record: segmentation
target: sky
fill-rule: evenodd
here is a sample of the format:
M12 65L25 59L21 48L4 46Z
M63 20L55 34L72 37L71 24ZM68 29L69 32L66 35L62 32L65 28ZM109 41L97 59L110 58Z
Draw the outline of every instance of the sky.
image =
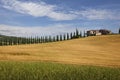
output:
M86 31L92 29L107 29L112 31L113 32L117 33L119 28L120 28L120 0L0 0L0 34L14 36L33 36L38 35L36 36L47 35L51 35L62 34L75 31L76 28L82 31Z

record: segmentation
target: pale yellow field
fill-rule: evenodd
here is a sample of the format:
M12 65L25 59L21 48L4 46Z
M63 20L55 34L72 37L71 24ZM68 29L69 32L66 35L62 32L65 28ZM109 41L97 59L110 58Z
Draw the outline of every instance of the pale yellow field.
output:
M47 61L63 63L72 64L92 65L107 66L116 66L120 67L120 35L109 35L105 36L99 36L83 38L73 40L57 42L50 43L38 44L24 45L8 46L0 47L0 60L19 61Z

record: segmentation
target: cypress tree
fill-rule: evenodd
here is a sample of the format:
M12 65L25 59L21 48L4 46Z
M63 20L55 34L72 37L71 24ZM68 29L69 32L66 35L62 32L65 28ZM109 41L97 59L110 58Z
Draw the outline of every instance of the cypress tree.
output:
M21 38L21 44L24 44L24 38Z
M42 37L40 37L40 43L42 43Z
M50 35L49 38L48 42L52 42L52 39Z
M67 33L67 40L69 40L69 33Z
M64 33L63 38L65 41L66 39L66 35Z
M8 43L6 44L10 45L10 38L8 38Z
M39 43L39 37L37 35L37 43Z
M0 46L2 46L2 38L0 38Z
M27 38L27 44L30 44L30 38Z
M6 39L4 37L3 41L4 39L4 45L6 45Z
M34 44L36 44L37 40L36 35L34 39Z
M9 37L9 44L7 45L11 45L11 39Z
M15 39L15 44L18 45L18 37L14 37Z
M13 38L13 45L15 45L15 38Z
M33 39L31 35L30 42L32 45L33 43Z
M57 34L56 39L56 41L59 41L59 36Z
M41 38L40 43L43 43L43 39L41 35L41 37L40 40Z
M6 41L4 37L3 40L5 46L7 44L5 43Z
M45 43L48 42L48 39L46 35L45 38Z
M74 31L73 38L74 40L76 37L76 33Z
M25 39L25 44L27 44L27 36Z
M37 43L39 43L39 37L37 35Z
M86 34L84 30L84 36L82 37L86 37Z
M24 44L27 44L27 38L24 38Z
M53 42L56 42L55 35L53 38Z
M18 42L18 38L16 36L16 40L15 41L17 46Z
M41 43L41 38L39 36L38 43Z
M60 35L60 41L62 41L62 35Z
M33 44L35 44L35 37L33 37Z
M73 35L71 31L70 35L70 39L73 39Z
M5 44L8 45L8 39L6 37L5 42Z
M18 45L20 45L20 42L21 38L19 36L18 41Z
M23 44L27 44L27 38L23 38L23 40L22 38Z
M6 43L5 41L6 45L8 45L9 38L7 36L5 39Z
M1 46L3 46L3 38L1 38Z
M2 46L4 46L4 39L2 37Z
M13 42L12 38L10 38L10 43L9 43L12 47Z
M82 32L80 30L80 37L82 37Z
M36 36L36 43L38 43L38 36Z
M18 44L20 45L22 43L21 38L20 36L18 39Z
M75 38L79 38L79 33L78 29L76 29L76 33Z
M37 43L36 42L36 35L33 39L33 44Z
M43 43L45 43L45 37L43 35Z
M29 36L28 41L28 43L31 44L31 38Z
M1 36L0 41L0 46L2 46L3 45L3 41Z
M13 38L11 36L11 45L13 45Z
M45 43L45 37L43 35L43 43Z

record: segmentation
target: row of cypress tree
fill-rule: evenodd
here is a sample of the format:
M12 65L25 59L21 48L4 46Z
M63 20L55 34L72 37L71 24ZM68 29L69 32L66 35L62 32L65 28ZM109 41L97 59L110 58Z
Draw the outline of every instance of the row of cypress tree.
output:
M83 35L82 37L82 32L77 29L76 30L76 31L72 33L73 32L70 33L62 34L54 36L48 36L34 37L35 38L31 37L30 38L16 37L0 37L0 46L15 45L25 44L29 44L44 43L53 42L67 40L79 38L85 37L86 35L85 34L85 30Z

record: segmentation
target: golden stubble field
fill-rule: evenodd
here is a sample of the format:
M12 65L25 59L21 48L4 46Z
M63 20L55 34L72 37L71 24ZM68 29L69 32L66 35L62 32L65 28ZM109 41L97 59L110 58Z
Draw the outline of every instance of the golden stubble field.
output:
M108 66L116 66L120 67L120 35L109 35L105 36L98 36L83 38L72 40L58 42L48 43L39 44L23 45L5 46L0 46L0 60L3 61L46 61L62 63L69 64L74 64L87 65L91 65Z

